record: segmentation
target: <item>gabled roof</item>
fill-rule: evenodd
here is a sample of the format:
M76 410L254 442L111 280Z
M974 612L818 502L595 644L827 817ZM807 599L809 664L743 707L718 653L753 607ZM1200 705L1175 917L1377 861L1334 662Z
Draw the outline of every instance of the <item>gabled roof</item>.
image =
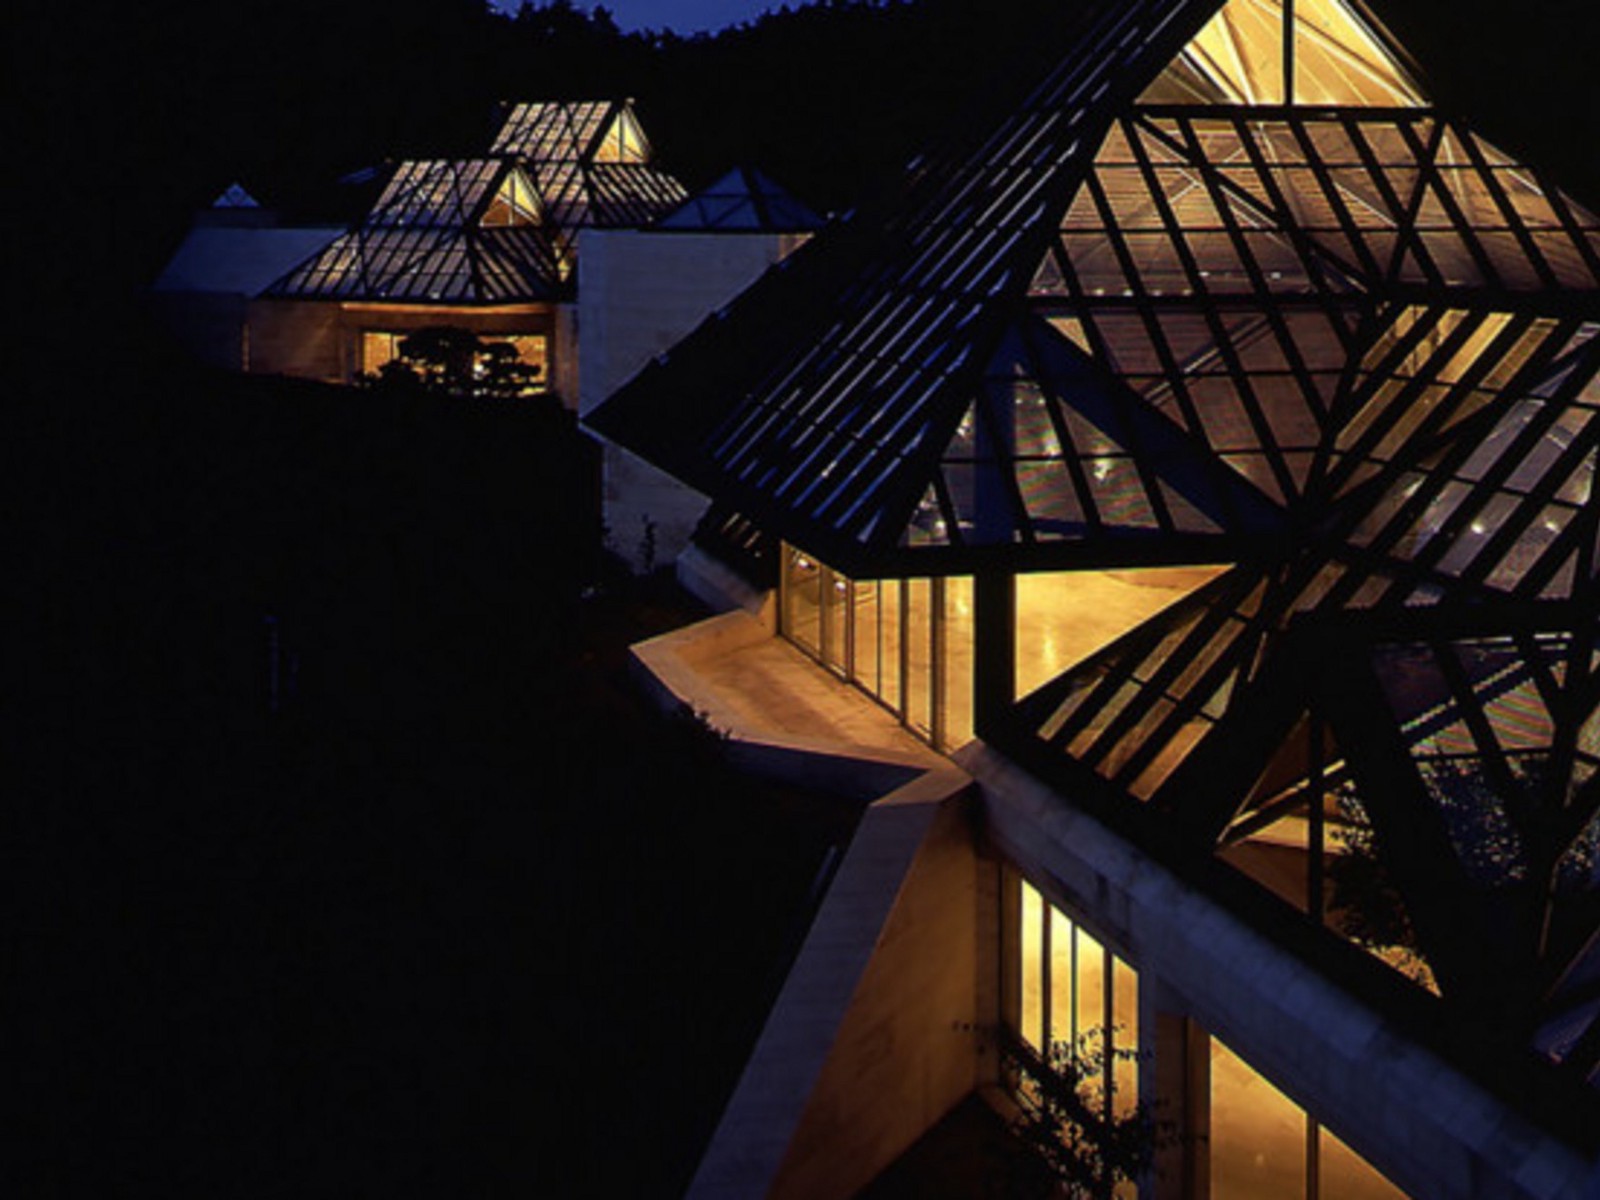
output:
M915 559L931 570L968 569L993 548L1029 563L1148 561L1152 533L1204 536L1222 556L1275 529L1257 505L1166 506L1176 462L1132 445L1083 454L1052 400L1054 443L1016 452L1001 438L987 447L995 484L966 512L958 433L997 377L1016 370L1011 346L1023 338L1036 371L1017 403L1073 392L1080 374L1098 372L1241 478L1215 487L1260 494L1285 522L1298 521L1332 461L1336 416L1366 375L1353 371L1395 301L1556 313L1594 309L1600 226L1547 182L1427 105L1414 69L1362 12L1344 0L1296 4L1293 71L1282 69L1282 9L1272 0L1193 0L1175 5L1133 0L1118 9L1026 99L965 145L917 161L891 203L860 213L794 257L598 409L590 424L777 533L859 573ZM1028 497L1048 491L1058 514L1040 520ZM1138 513L1137 520L1095 523L1087 510ZM1088 477L1066 464L1093 460Z
M412 161L401 164L364 222L282 277L267 293L274 296L372 301L489 304L552 300L564 295L568 269L563 253L551 242L541 202L521 169L505 159Z
M791 233L815 231L823 225L823 219L760 171L750 167L738 167L689 198L679 207L657 220L653 227L658 230L697 231L762 231Z

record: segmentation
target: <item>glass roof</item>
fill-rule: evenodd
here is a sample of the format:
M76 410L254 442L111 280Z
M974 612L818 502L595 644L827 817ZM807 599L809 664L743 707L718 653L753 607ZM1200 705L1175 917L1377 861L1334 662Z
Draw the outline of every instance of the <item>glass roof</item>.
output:
M510 157L522 164L534 181L553 222L570 245L574 230L584 227L639 227L681 204L687 195L677 180L653 165L650 145L629 102L625 101L524 103L513 106L492 144L491 154Z
M562 294L569 268L547 233L536 193L520 168L502 159L402 162L365 221L280 279L267 293L273 296L402 302L484 304L552 300Z
M664 230L762 230L780 232L814 231L824 223L820 217L762 173L751 168L741 168L730 172L687 200L679 207L658 220L653 228Z
M1427 103L1397 54L1353 7L1341 0L1292 0L1292 45L1285 36L1285 7L1281 0L1228 0L1145 93L1144 100L1256 105L1290 103L1339 105L1418 106Z
M641 227L680 204L686 193L674 178L650 164L649 144L627 101L522 104L513 107L486 158L410 161L399 164L370 213L357 228L276 282L268 293L276 296L474 304L557 301L570 291L578 228L587 227Z
M1595 599L1600 581L1600 222L1546 178L1430 104L1405 56L1349 0L1296 0L1290 37L1274 0L1130 0L1020 104L910 165L902 191L833 225L596 410L592 426L688 481L741 521L860 578L1232 561L1241 564L1001 713L984 738L1108 817L1201 854L1230 853L1264 829L1337 874L1371 842L1403 899L1436 989L1467 1006L1499 1006L1546 1055L1600 1081L1600 1030L1592 988L1600 973L1600 648ZM1328 901L1315 877L1301 881L1303 909L1324 920Z

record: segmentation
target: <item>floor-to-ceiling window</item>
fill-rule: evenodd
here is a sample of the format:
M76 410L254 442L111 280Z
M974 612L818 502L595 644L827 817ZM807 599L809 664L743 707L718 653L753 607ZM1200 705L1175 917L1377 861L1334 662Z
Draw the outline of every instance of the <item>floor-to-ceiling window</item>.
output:
M1035 1052L1044 1057L1062 1045L1085 1048L1094 1061L1086 1064L1100 1079L1113 1081L1110 1092L1095 1088L1115 1110L1125 1112L1137 1105L1137 1062L1132 1056L1139 1046L1137 973L1081 924L1049 902L1028 882L1018 879L1017 918L1008 942L1015 959L1017 996L1007 1007L1015 1010L1015 1033Z
M1274 1086L1218 1038L1210 1038L1210 1118L1209 1151L1212 1200L1402 1200L1405 1194Z
M1024 1108L1045 1071L1067 1084L1098 1119L1111 1122L1133 1117L1138 1107L1138 978L1132 967L1072 916L1052 904L1027 881L1008 875L1011 898L1004 908L1011 914L1003 931L1006 962L1003 1007L1007 1029L1014 1038L1006 1078ZM1101 1178L1114 1183L1117 1200L1132 1200L1138 1194L1135 1180L1112 1173ZM1080 1137L1101 1137L1079 1118L1066 1118Z
M797 547L785 546L781 579L781 629L784 635L839 676L853 682L893 711L910 730L941 749L955 749L970 739L973 733L974 623L974 582L970 576L851 580ZM1016 577L1016 674L1018 695L1027 693L1215 577L1223 568L1204 566L1027 574Z
M972 737L973 602L971 578L850 579L794 547L784 547L781 583L781 627L784 635L832 671L862 688L896 714L913 733L941 749L955 749Z
M1075 1065L1115 1115L1125 1115L1139 1106L1138 1060L1153 1050L1140 1041L1138 972L1072 914L1055 905L1027 880L1008 868L1005 874L1006 899L1002 904L1002 1012L1008 1029L1040 1063L1048 1060L1057 1046L1088 1047L1088 1057L1076 1055ZM1211 1200L1403 1200L1406 1195L1221 1040L1203 1036L1187 1050L1200 1055L1203 1067L1179 1073L1205 1090L1209 1122L1185 1137L1184 1154L1204 1155ZM1159 1095L1144 1098L1159 1120L1164 1103ZM1097 1079L1115 1083L1109 1095L1093 1086ZM1169 1129L1157 1137L1180 1137Z

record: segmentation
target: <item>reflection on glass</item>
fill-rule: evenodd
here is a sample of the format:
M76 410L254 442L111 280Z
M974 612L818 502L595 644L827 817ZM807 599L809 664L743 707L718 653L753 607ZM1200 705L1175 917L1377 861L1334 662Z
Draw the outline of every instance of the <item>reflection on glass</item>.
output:
M1211 1039L1211 1108L1210 1153L1212 1195L1216 1197L1270 1197L1280 1200L1306 1197L1306 1117L1304 1112L1222 1043L1221 1039Z
M879 694L883 675L881 656L879 585L876 581L858 581L853 584L853 656L851 666L851 678L870 694Z
M822 570L820 564L799 551L790 549L786 557L786 568L783 579L783 632L793 641L814 655L821 652L821 604Z
M1317 1196L1331 1200L1404 1200L1404 1193L1274 1087L1217 1038L1211 1038L1211 1109L1210 1152L1212 1195L1220 1200L1257 1197L1289 1198ZM1316 1188L1312 1186L1307 1150L1312 1138L1317 1139Z
M1019 976L1022 982L1019 1033L1043 1055L1045 1038L1054 1048L1077 1048L1090 1093L1104 1097L1104 1080L1113 1080L1115 1110L1123 1114L1137 1107L1137 1062L1131 1052L1138 1050L1137 973L1059 909L1047 903L1031 884L1020 880L1020 929L1014 952L1021 955ZM1130 1051L1126 1059L1119 1059L1114 1051Z

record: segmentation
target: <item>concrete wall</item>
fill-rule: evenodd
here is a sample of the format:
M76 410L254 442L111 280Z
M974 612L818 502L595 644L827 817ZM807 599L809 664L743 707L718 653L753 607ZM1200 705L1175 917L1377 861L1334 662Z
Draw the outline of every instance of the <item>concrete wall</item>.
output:
M245 369L253 373L285 375L337 383L347 379L340 306L335 302L258 299L248 304Z
M963 797L967 781L958 771L942 770L928 773L869 807L689 1190L690 1199L775 1197L787 1200L827 1200L851 1196L890 1164L976 1085L979 1073L980 1000L991 995L978 981L980 913L989 912Z
M1169 1015L1185 1015L1218 1036L1408 1194L1420 1200L1576 1200L1596 1165L1540 1129L1379 1014L1330 982L1004 758L976 742L954 756L980 785L986 831L997 847L1052 899L1079 913L1140 972L1141 988L1159 996Z
M710 314L736 296L792 246L792 240L773 234L707 233L661 233L587 229L581 234L578 257L579 414L586 415L655 357L671 348ZM671 563L686 545L707 504L705 498L626 451L608 444L605 453L604 505L610 548L638 570Z

